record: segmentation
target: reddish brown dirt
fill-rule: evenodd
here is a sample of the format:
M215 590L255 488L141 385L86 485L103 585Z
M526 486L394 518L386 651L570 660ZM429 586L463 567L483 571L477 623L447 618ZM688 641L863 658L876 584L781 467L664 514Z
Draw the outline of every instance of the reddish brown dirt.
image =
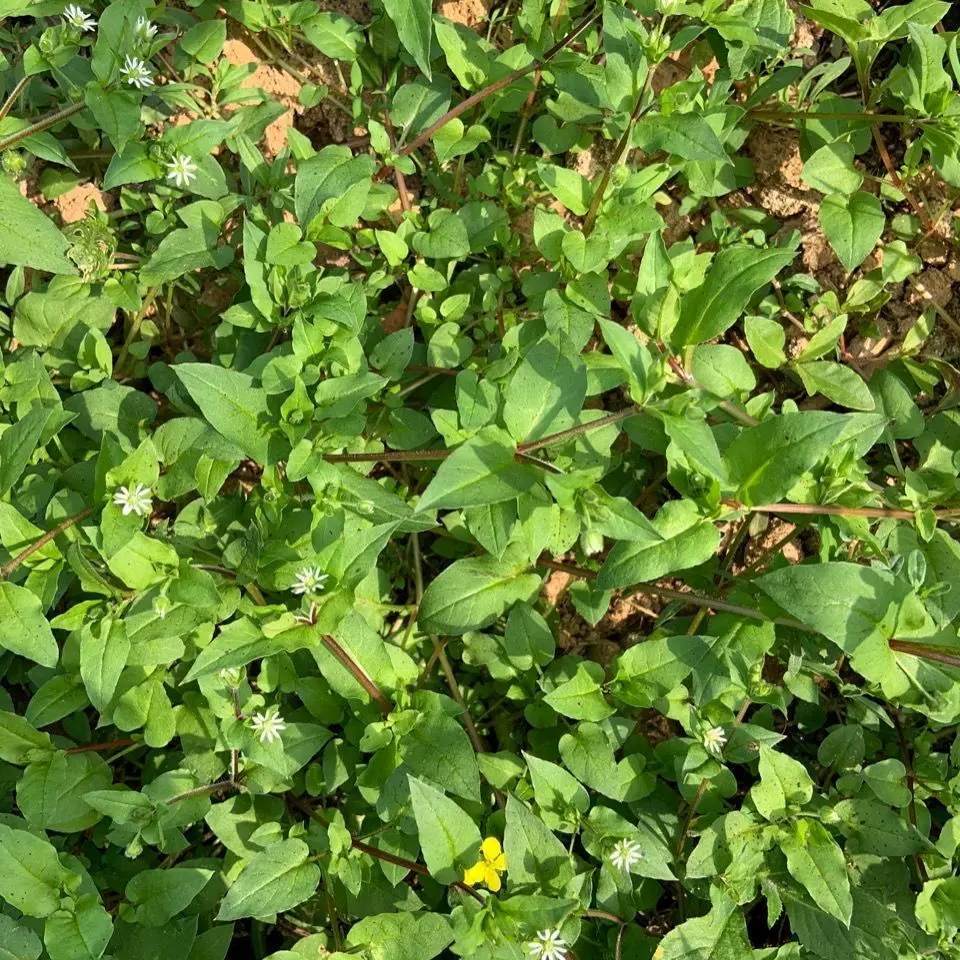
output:
M92 200L98 209L105 212L114 206L112 195L100 191L93 183L84 183L76 186L52 201L64 224L75 223L85 218Z
M486 23L491 4L486 0L448 0L439 4L437 11L440 15L457 23L476 29Z

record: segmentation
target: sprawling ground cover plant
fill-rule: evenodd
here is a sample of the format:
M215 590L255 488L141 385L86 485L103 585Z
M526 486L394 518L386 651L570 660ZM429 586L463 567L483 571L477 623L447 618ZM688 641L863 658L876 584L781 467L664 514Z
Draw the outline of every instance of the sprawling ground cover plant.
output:
M960 613L958 331L949 307L960 264L951 212L960 187L960 52L946 2L703 0L447 2L384 0L366 5L194 0L175 6L0 0L0 263L5 264L0 322L0 959L31 960L270 957L736 960L959 958Z

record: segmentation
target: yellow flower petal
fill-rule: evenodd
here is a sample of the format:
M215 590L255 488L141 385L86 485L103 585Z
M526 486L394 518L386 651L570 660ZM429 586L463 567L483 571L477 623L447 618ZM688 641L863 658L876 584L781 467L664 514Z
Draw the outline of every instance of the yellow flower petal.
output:
M481 853L484 860L489 861L495 860L502 852L500 841L495 837L486 837L481 844Z
M501 881L498 873L494 870L486 866L485 871L484 882L489 889L496 894L501 888Z
M474 886L484 881L487 868L484 863L481 861L466 870L464 874L464 882L472 886Z
M504 852L489 861L491 867L498 872L505 872L507 868L506 863L506 858Z

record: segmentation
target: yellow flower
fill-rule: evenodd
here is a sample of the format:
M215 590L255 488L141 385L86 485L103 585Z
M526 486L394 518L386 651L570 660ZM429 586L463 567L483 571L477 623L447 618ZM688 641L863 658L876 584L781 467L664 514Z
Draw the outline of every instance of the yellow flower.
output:
M464 882L472 886L483 883L493 892L499 891L501 887L500 874L505 872L507 868L506 859L498 839L494 837L488 837L482 842L480 851L481 855L476 864L465 871Z

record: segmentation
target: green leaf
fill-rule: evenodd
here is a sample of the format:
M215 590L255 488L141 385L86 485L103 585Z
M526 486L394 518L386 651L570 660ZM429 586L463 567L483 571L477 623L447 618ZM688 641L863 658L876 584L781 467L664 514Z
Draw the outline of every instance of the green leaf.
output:
M269 463L271 445L262 422L269 416L266 393L262 388L254 387L249 375L210 364L184 363L173 367L174 373L207 420L222 436L234 443L246 454L260 464Z
M712 556L720 542L720 532L711 521L701 518L695 504L688 500L675 500L663 505L648 530L639 530L632 539L619 541L609 553L597 576L597 585L603 589L613 589L655 580L667 574L699 565Z
M743 911L735 902L713 888L711 892L713 903L711 909L706 915L685 921L672 929L659 943L657 960L749 960L753 954L747 934Z
M307 40L326 56L336 60L355 61L364 45L364 37L360 26L350 17L343 14L331 12L319 12L301 24L301 28Z
M432 43L432 5L430 0L384 0L384 9L393 22L401 43L429 81L432 77L430 52Z
M80 896L65 909L59 910L47 918L44 928L44 943L50 960L99 960L113 935L113 919L100 902L97 895L88 893Z
M60 907L60 890L64 881L70 877L70 873L61 865L55 848L48 842L23 829L15 829L0 823L0 897L27 916L34 917L48 917Z
M136 921L148 927L161 926L188 907L214 876L214 870L178 864L170 870L150 869L141 871L130 880L125 889L125 898L136 907Z
M796 820L786 828L780 842L781 849L786 856L788 869L792 877L801 883L817 904L824 910L849 927L852 915L853 904L844 853L821 824L813 820Z
M526 805L512 795L507 798L505 814L504 848L511 888L528 884L538 888L543 892L560 892L573 876L573 866L572 859L562 843Z
M311 157L298 164L294 190L296 217L301 226L306 232L312 221L323 212L332 225L345 228L352 226L363 211L368 196L375 167L372 158L365 155L355 155L348 147L328 145Z
M98 711L103 712L113 699L121 673L127 662L131 646L125 627L122 623L107 619L83 631L80 640L80 672L89 700Z
M347 945L351 947L367 947L373 960L434 960L454 939L454 933L447 918L443 914L431 913L402 913L393 912L366 916L351 927L346 939Z
M185 53L201 63L209 64L219 56L223 48L226 37L226 19L212 19L198 22L187 30L180 41L180 49Z
M840 406L863 411L872 411L875 407L875 400L863 378L853 369L832 361L817 361L795 364L793 368L801 379L805 388L810 395L822 394Z
M730 159L716 133L704 117L696 113L678 113L667 116L651 114L641 119L637 126L636 138L642 141L648 152L662 150L688 161L727 163Z
M0 582L0 646L18 655L50 668L55 667L59 658L59 649L43 611L40 601L29 589L6 582Z
M19 479L36 450L38 442L45 432L47 425L56 413L56 408L38 405L33 406L15 423L7 428L0 437L0 497L6 494Z
M858 192L848 197L835 194L826 197L820 205L819 221L824 234L846 269L852 272L875 247L881 236L885 225L885 218L878 198L865 192Z
M847 426L847 419L842 415L817 410L782 414L741 431L727 449L725 458L730 478L737 489L737 500L749 506L779 501L804 474L815 466L837 441Z
M12 764L23 765L36 757L52 751L53 747L49 734L37 730L24 718L12 712L0 711L0 759Z
M290 910L311 897L315 893L320 881L320 871L317 865L310 861L310 848L303 840L291 838L270 845L249 860L225 896L216 918L220 922L248 917L265 916Z
M811 187L825 194L852 194L858 190L863 180L863 176L854 166L855 149L851 141L838 141L821 146L805 161L801 175L802 180Z
M795 759L761 744L759 748L759 767L760 781L754 785L750 792L750 796L761 815L770 820L784 819L790 809L800 807L809 802L813 794L813 783L805 767Z
M428 220L429 232L417 232L413 237L412 246L421 256L432 259L456 259L466 257L470 252L470 242L465 224L453 211L443 208L432 212Z
M761 317L747 317L744 322L744 330L747 341L756 359L761 365L770 369L776 369L786 362L786 356L784 350L786 336L782 325L776 321Z
M405 765L421 778L426 778L446 791L473 801L479 801L479 771L475 754L468 736L458 722L445 714L433 712L423 715L401 742L402 755Z
M432 877L441 883L449 884L462 878L464 868L470 866L476 861L481 841L480 833L472 818L456 803L445 796L443 792L413 777L408 777L414 815L423 856Z
M564 764L571 773L590 788L617 802L622 798L622 786L620 773L616 763L613 747L602 725L590 722L581 722L572 730L561 737L558 746Z
M38 960L43 950L43 946L40 941L32 931L5 914L0 914L0 960Z
M573 677L560 684L543 698L557 713L573 719L595 721L604 719L616 711L604 699L601 685L590 668L594 664L580 663ZM602 670L597 670L600 674L602 680Z
M85 88L85 100L99 127L106 134L118 155L122 154L127 143L139 137L143 128L140 118L140 98L131 91L121 90L106 90L92 82Z
M747 307L754 294L768 283L795 258L795 251L773 248L760 250L745 244L725 248L717 256L703 284L692 293L683 298L679 320L671 335L671 340L676 347L705 342L719 336L732 326Z
M33 826L67 833L83 831L100 821L99 813L85 804L83 798L86 793L104 789L111 784L110 769L100 757L93 753L69 754L58 752L30 763L17 785L17 803L27 821Z
M526 565L510 567L509 552L500 560L489 556L457 560L440 573L428 586L419 609L418 622L423 631L446 635L458 635L488 626L515 602L529 599L539 590L541 577L524 572Z
M20 193L19 188L4 174L0 179L0 265L20 265L51 273L75 275L78 271L65 256L69 243L50 219Z
M546 162L537 161L537 172L545 187L569 210L578 216L584 216L587 212L592 194L591 183L575 171Z
M528 351L514 372L504 391L504 423L516 442L528 442L565 429L573 424L580 413L586 393L587 381L585 367L580 359L551 339L545 338Z
M442 462L436 474L421 496L417 505L417 512L435 509L445 509L478 506L513 499L529 490L536 481L536 475L531 468L515 461L515 449L506 434L497 427L487 427L455 449L451 455Z

